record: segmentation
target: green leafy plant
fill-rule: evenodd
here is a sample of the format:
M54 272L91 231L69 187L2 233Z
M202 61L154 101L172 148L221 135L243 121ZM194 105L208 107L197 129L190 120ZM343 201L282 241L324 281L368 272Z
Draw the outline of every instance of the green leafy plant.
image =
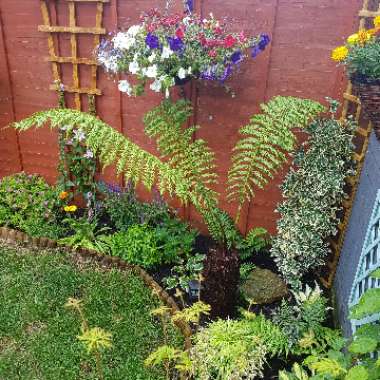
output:
M89 221L88 219L84 218L77 219L73 218L67 218L62 221L66 224L73 233L73 234L67 237L59 239L58 243L62 245L66 245L70 246L74 249L82 248L94 250L103 252L103 248L100 242L104 237L103 233L109 230L109 227L104 227L98 230L98 224L96 219Z
M37 175L28 175L25 173L20 173L7 177L0 179L0 225L8 225L20 229L33 236L49 237L54 239L63 235L60 229L60 223L63 216L62 209L62 203L59 197L59 189L49 186L43 178Z
M333 347L340 349L344 343L339 334L330 329L323 326L327 316L327 300L322 294L321 290L317 285L314 290L307 285L305 291L294 293L295 304L291 304L287 301L283 300L280 307L275 310L272 316L273 322L282 329L283 333L287 335L290 349L295 354L308 354L321 352L332 348Z
M177 263L181 260L186 260L192 251L192 248L196 234L196 230L190 230L187 224L175 219L167 219L163 224L153 228L146 224L136 224L131 226L125 231L119 231L111 235L100 238L100 242L101 250L115 256L120 257L130 263L140 265L145 268L151 268L159 265Z
M277 224L277 234L272 243L271 253L277 265L285 280L294 288L300 288L302 276L311 269L316 268L324 263L324 259L329 251L327 239L336 233L339 220L337 213L345 196L344 189L346 177L354 173L353 160L354 145L352 141L356 123L350 120L344 121L338 121L333 118L319 119L311 123L306 130L310 134L310 138L297 153L294 160L294 165L290 170L282 186L284 200L277 209L281 216Z
M189 255L185 257L179 257L178 262L171 270L171 275L164 279L167 288L170 289L180 288L189 293L189 289L190 281L197 281L202 272L203 272L204 266L205 255L195 253L197 254Z

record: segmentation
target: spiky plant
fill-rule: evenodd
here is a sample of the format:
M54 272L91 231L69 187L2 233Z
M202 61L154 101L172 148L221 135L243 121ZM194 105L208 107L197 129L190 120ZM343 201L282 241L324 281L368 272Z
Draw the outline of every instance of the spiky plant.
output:
M54 109L40 112L12 125L21 132L34 126L41 127L49 122L51 127L63 126L79 129L86 134L86 143L97 156L104 167L115 163L118 176L123 175L126 181L131 181L136 184L141 183L150 190L154 184L161 193L176 197L184 204L192 204L203 217L208 227L210 234L219 245L213 249L214 254L209 254L205 267L205 279L204 286L210 298L204 300L213 306L213 314L227 315L235 301L239 275L239 259L235 248L241 245L243 238L230 215L218 207L219 194L211 187L217 182L215 156L203 139L193 139L193 134L199 127L184 128L185 123L193 111L188 101L180 100L176 104L166 100L144 117L145 133L156 140L160 158L147 152L105 123L93 116L70 109ZM237 144L233 151L231 168L228 179L228 191L229 201L238 201L237 222L245 201L254 198L256 188L263 188L286 161L286 152L291 152L297 139L292 130L296 127L301 127L323 110L323 106L313 101L289 97L277 97L261 106L263 113L252 118L250 124L240 130L243 137Z

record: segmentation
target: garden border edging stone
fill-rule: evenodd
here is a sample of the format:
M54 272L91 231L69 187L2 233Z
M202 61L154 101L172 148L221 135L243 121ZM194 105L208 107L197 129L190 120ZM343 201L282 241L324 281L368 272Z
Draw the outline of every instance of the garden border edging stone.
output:
M130 264L118 257L109 256L89 249L82 249L73 250L70 246L60 245L54 240L47 238L40 237L40 238L31 237L24 232L6 227L0 227L0 238L10 244L18 243L35 248L56 248L60 247L83 257L91 258L104 265L111 267L116 267L122 270L129 269L136 275L142 279L146 286L148 286L166 306L170 308L172 314L173 314L181 309L179 307L175 301L144 269L136 265ZM183 321L174 321L175 325L179 329L185 340L184 344L186 349L191 348L191 340L192 332L189 324Z

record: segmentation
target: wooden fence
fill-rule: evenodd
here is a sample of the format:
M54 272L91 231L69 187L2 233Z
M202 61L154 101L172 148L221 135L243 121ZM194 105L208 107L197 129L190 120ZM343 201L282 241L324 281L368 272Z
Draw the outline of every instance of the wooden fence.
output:
M97 111L101 118L145 148L154 152L154 146L143 134L142 115L160 101L160 96L149 94L134 100L120 94L114 81L106 76L102 70L96 70L91 59L94 44L103 31L110 32L136 23L141 12L152 7L163 7L165 2L154 0L81 0L0 0L0 128L39 110L57 106L57 94L51 90L55 80L54 67L59 67L61 78L73 91L65 97L69 106L87 108L89 88L95 91ZM362 5L362 0L195 0L196 11L204 16L211 12L217 17L226 17L236 29L244 29L251 34L266 32L272 37L272 43L265 53L241 67L241 73L228 83L236 90L236 97L232 98L221 89L201 86L186 89L195 107L194 122L202 126L196 136L206 139L217 156L220 180L217 190L223 193L227 171L230 164L230 152L238 137L237 131L258 109L259 104L276 95L290 95L306 97L321 101L327 96L340 99L346 86L343 73L329 58L331 49L342 42L344 37L357 28L357 14ZM32 173L41 173L51 182L55 182L58 147L56 134L47 129L19 134L10 129L0 131L0 177L22 170ZM274 233L276 216L273 211L280 198L279 184L284 176L281 172L272 184L258 193L254 201L246 207L241 219L242 231L255 225L264 226ZM107 181L118 182L110 170L102 175ZM184 210L188 219L197 220L194 209ZM223 197L221 206L230 212L234 206L227 203ZM182 1L178 0L174 8L182 10ZM75 33L81 29L98 33ZM49 13L40 12L45 3ZM58 49L52 52L52 44ZM89 62L80 61L85 57Z

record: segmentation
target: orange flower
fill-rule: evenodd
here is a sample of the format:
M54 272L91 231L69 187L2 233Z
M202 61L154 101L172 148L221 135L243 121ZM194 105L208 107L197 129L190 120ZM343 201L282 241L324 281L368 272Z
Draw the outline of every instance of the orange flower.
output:
M77 206L75 205L68 205L70 206L66 206L64 207L64 211L69 212L75 212L77 210Z
M68 197L69 193L65 191L63 191L59 194L59 198L62 200L66 199Z
M366 44L366 42L372 38L371 32L370 34L367 30L363 29L360 29L358 33L358 42L362 45Z

